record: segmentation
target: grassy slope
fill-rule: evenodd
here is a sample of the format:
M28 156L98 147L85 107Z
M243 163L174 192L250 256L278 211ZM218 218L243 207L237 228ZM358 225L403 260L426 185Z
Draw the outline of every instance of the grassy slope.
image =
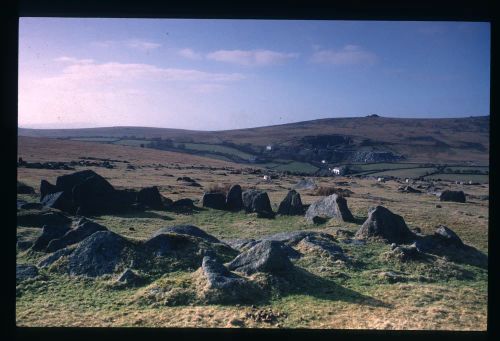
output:
M262 146L277 143L290 143L304 136L324 134L336 134L349 135L359 139L367 138L381 142L388 143L387 147L397 152L408 156L409 160L417 162L438 160L445 161L456 161L471 160L488 164L489 134L489 116L482 117L450 119L408 119L376 117L340 118L324 119L264 127L213 132L184 130L160 128L124 127L80 129L42 130L18 129L21 135L52 137L85 136L96 136L119 137L132 135L149 138L155 137L170 138L191 138L194 143L219 143L223 140L230 141L238 144L245 143ZM485 150L481 151L469 147L464 149L464 143L479 143L484 146ZM436 141L449 145L449 147L437 147L433 145Z
M396 264L381 261L380 254L389 249L385 244L373 243L364 248L341 244L349 255L364 262L364 266L350 268L334 263L322 257L305 257L295 264L314 275L307 291L293 292L281 298L272 300L259 307L287 313L288 317L279 321L279 325L271 325L246 318L244 314L253 310L248 306L152 306L133 301L138 289L118 290L107 290L105 281L88 281L42 271L43 280L19 285L16 303L16 320L18 325L29 326L132 326L231 327L241 320L246 327L274 327L414 329L449 329L484 330L486 326L487 272L467 265L457 265L459 269L471 271L477 276L475 280L441 280L430 283L414 281L391 284L378 279L376 273L387 270L404 271L413 276L432 273L431 271L410 267L402 269ZM274 209L286 193L300 178L290 177L263 183L258 175L238 174L219 175L220 171L211 172L193 169L178 169L171 164L178 163L188 166L190 162L217 162L213 160L194 157L189 161L181 154L116 146L79 142L48 140L46 144L36 144L37 139L20 138L19 154L30 161L59 160L75 159L80 155L117 159L122 158L145 167L132 171L125 171L126 164L118 164L116 169L94 168L118 187L141 187L158 184L163 194L174 199L182 197L199 198L204 189L179 185L175 177L185 175L196 178L205 188L216 183L239 183L245 188L255 187L268 191ZM435 196L399 193L396 189L400 184L390 181L381 185L369 179L357 179L349 187L354 193L348 199L349 208L361 222L366 218L368 207L381 204L404 217L410 228L420 227L424 233L432 233L438 224L445 224L451 228L467 243L487 252L488 201L472 200L465 204L438 201ZM112 230L132 238L146 238L159 227L182 223L192 223L220 238L249 237L257 238L271 233L311 228L330 233L340 227L355 231L360 225L332 221L318 227L307 225L302 217L279 217L273 220L261 219L241 213L231 213L207 209L191 215L160 211L147 211L136 215L102 216L95 219ZM36 187L42 178L54 181L57 175L70 172L19 168L18 179ZM488 195L488 186L463 186L452 184L451 189L464 189L467 194ZM37 238L40 229L18 227L18 236L21 240ZM330 186L345 178L322 178L316 180L319 185ZM300 191L304 203L310 204L319 198L306 191ZM17 257L20 263L34 262L33 256L20 252ZM165 275L173 280L180 280L189 274L174 273ZM36 202L37 196L20 195L24 199ZM159 162L166 164L165 168L147 166ZM438 202L443 208L435 207Z

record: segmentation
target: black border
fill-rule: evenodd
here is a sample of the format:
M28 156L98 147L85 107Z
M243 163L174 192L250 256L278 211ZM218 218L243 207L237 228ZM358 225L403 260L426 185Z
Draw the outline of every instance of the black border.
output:
M439 340L449 338L455 340L478 340L492 338L498 334L498 317L494 310L498 306L497 273L493 261L498 256L495 243L497 233L493 227L498 220L495 210L495 194L498 184L493 175L497 167L495 156L498 146L494 136L497 120L494 115L496 106L495 89L497 83L495 59L498 55L494 42L497 35L496 18L493 13L493 1L473 0L454 0L415 1L395 0L311 1L297 0L284 2L272 1L205 1L181 0L159 2L144 0L86 0L81 1L61 0L21 0L3 2L0 13L4 43L4 58L2 77L3 85L2 90L4 109L2 113L2 138L9 147L4 149L3 159L8 161L8 167L1 167L7 178L11 178L3 188L15 195L14 179L17 175L17 80L18 44L18 17L32 17L173 18L268 19L381 20L432 21L483 21L491 23L491 81L490 100L490 182L489 251L488 332L396 331L356 330L301 330L237 329L164 329L140 328L16 328L15 323L15 281L5 281L8 286L2 306L7 308L7 314L2 320L2 333L9 333L2 339L41 339L60 340L119 339L168 338L195 339L216 337L220 340L239 339L254 339L264 337L282 337L295 339L382 339L386 340L417 339ZM0 225L7 230L12 241L16 238L13 201L10 194L3 197L7 200L1 207L8 211L8 221ZM15 264L15 244L9 241L7 248L0 248L9 264ZM9 267L9 278L14 278L13 267Z

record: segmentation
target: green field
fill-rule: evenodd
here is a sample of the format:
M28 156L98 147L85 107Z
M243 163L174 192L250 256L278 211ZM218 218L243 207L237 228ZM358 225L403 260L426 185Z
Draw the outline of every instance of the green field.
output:
M273 169L285 171L296 172L313 173L318 170L318 167L316 167L308 163L304 162L293 161L288 164L285 165L281 165Z
M349 164L345 165L348 166L351 170L360 171L358 172L381 170L388 170L404 168L415 168L420 167L420 164L416 163L372 163L368 164Z
M119 141L119 139L111 137L82 137L80 138L71 138L71 140L78 141L97 142L114 142Z
M489 181L489 177L488 175L478 174L451 174L440 173L431 175L425 177L425 179L438 179L454 181L462 181L467 182L469 181L481 183L488 183Z
M244 159L249 159L253 157L253 155L246 153L234 148L221 145L208 144L190 143L185 143L185 149L192 150L207 152L215 153L219 153L231 155Z
M405 177L414 178L420 177L432 172L436 171L436 168L432 167L425 167L421 168L401 169L399 169L391 170L373 173L369 175L376 176L391 176L403 178Z
M146 146L152 141L146 140L137 140L129 139L125 139L123 140L119 140L115 142L112 143L116 144L130 146L134 146L138 147L142 144L144 144Z
M489 172L489 167L487 166L449 166L451 167L446 167L445 170L448 174L448 172L453 172L458 171L466 173L471 173L475 171L478 171L482 173Z

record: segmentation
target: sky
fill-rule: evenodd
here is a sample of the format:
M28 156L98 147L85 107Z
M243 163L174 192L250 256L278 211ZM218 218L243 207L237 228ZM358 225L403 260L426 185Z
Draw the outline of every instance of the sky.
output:
M490 23L444 22L320 21L280 20L137 19L19 18L19 33L18 126L35 128L75 128L117 126L140 126L208 130L237 129L335 117L356 117L377 114L381 116L424 118L481 116L490 114Z

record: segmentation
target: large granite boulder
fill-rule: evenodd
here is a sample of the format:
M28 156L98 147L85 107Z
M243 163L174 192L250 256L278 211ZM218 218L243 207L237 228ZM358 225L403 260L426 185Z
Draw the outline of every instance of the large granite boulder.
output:
M195 226L191 225L178 225L162 228L156 231L152 236L153 237L163 234L173 233L192 236L203 239L209 242L214 243L219 243L220 241L215 237L207 233L201 229Z
M269 198L266 192L255 190L247 190L242 193L242 197L244 208L247 213L255 212L259 214L273 214Z
M202 206L205 207L221 210L224 210L226 207L226 197L223 193L217 192L213 193L204 193L203 197L202 198Z
M439 197L440 201L448 201L464 203L466 202L466 198L464 192L462 191L456 191L446 190L442 192L441 193Z
M47 252L53 252L79 242L83 240L93 234L99 231L107 231L107 228L99 224L85 218L82 218L75 222L73 228L68 230L64 235L59 238L51 240L48 244L46 248Z
M32 250L37 251L45 251L50 241L63 237L70 229L70 227L66 225L45 225L42 229L42 233L35 241L32 246Z
M306 219L309 223L313 223L317 221L317 218L326 219L334 218L342 221L349 222L353 222L354 218L347 205L346 199L336 194L332 194L311 204L305 214Z
M137 194L137 202L151 209L160 210L164 208L162 197L156 185L151 187L142 188Z
M27 279L33 278L37 276L38 276L38 269L36 266L30 265L16 265L16 281L23 281Z
M96 277L116 272L118 267L129 263L128 256L134 253L129 251L133 247L130 241L115 233L110 231L98 231L82 241L68 257L68 273L71 275L84 275L90 277Z
M446 245L455 245L453 246L463 247L464 245L463 241L460 239L456 233L446 226L440 224L434 234L435 239L436 239L440 242Z
M290 190L279 206L277 213L281 215L304 215L304 210L300 195L299 193L294 190Z
M242 190L240 185L236 184L236 185L231 186L227 194L226 201L226 208L231 211L238 211L242 209L243 209Z
M293 264L290 261L283 247L283 242L266 240L255 245L255 246L240 254L227 265L228 270L241 272L249 275L258 272L265 272L273 274L277 274L289 271L293 268Z
M412 241L416 237L407 226L403 218L382 206L377 206L369 211L369 215L367 219L356 233L355 237L359 239L363 239L372 237L384 239L386 242L399 244Z

